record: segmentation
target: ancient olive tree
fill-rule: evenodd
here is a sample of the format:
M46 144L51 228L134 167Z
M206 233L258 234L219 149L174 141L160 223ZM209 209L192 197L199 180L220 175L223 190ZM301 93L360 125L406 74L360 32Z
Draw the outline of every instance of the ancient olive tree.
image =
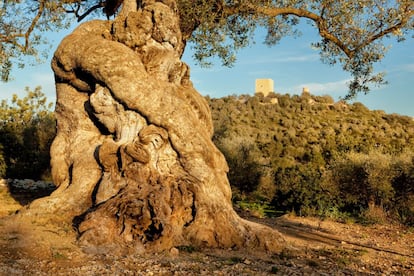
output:
M213 1L159 0L89 1L81 0L47 1L29 1L33 20L19 29L5 16L15 1L5 1L0 7L1 19L0 50L3 67L3 79L7 77L11 62L18 51L34 53L31 35L43 29L51 28L50 24L64 22L63 13L71 13L82 19L89 14L102 9L111 20L95 20L83 23L61 42L52 59L52 67L55 73L57 100L56 107L57 135L50 150L53 179L58 188L51 196L36 201L20 212L19 216L46 217L52 221L72 222L79 235L80 242L86 245L158 251L181 245L221 247L253 247L277 251L283 244L279 234L269 228L243 220L232 209L230 188L227 178L227 165L225 159L212 142L213 129L208 105L192 86L188 66L180 60L187 42L192 42L195 49L195 58L202 62L217 54L227 66L234 61L234 51L249 44L256 27L265 27L269 31L265 43L274 44L283 36L292 32L299 18L307 18L318 28L322 40L314 45L320 49L322 58L329 63L340 62L354 77L349 95L367 89L367 82L382 82L381 76L373 75L372 64L381 59L386 49L381 43L381 37L394 34L401 40L413 27L414 4L411 0L393 1L372 0L360 1ZM34 42L40 42L36 35Z

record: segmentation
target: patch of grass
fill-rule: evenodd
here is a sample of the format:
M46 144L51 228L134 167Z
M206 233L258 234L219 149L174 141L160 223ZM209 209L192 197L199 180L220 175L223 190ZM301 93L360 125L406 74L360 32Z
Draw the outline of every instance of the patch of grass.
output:
M407 258L404 256L399 256L398 259L401 264L403 264L407 262Z
M230 259L228 261L229 264L233 264L242 263L243 261L243 259L237 256L232 256L234 257L230 257Z
M255 202L239 201L236 203L243 211L247 211L251 213L251 214L261 218L265 217L265 208L262 204Z
M195 252L199 250L197 247L190 245L180 245L182 246L177 246L177 248L179 251L188 252L186 253L191 253Z
M387 215L383 208L376 206L371 206L361 214L358 218L358 222L363 225L367 225L384 224L388 221Z
M331 207L323 211L318 215L323 218L328 218L333 220L339 222L347 224L351 224L355 223L355 218L353 218L351 214L347 212L343 212L341 211L336 207Z
M277 211L275 210L270 206L266 203L262 202L256 202L258 201L253 202L241 200L235 203L235 205L244 211L248 211L249 212L254 216L260 218L271 217L275 217L279 216L283 214L283 212Z
M283 260L288 260L294 258L295 258L295 254L290 250L286 248L284 248L279 254L279 258Z
M360 257L367 252L362 250L360 251L342 249L335 249L332 253L333 260L334 258L340 267L346 267L354 263L359 263L360 261Z
M349 257L345 256L341 256L336 259L336 262L338 266L343 268L346 267L352 263L351 259Z
M307 260L307 265L311 267L315 267L313 268L319 267L319 263L317 261L313 260Z
M338 249L320 249L315 251L315 252L318 256L322 256L327 258L333 262L335 262L339 267L344 268L352 264L359 263L360 261L360 257L369 252L366 249L354 250L340 248ZM315 265L314 267L320 266L320 264L313 260L309 260L307 265L311 266Z
M333 253L331 250L323 248L324 249L320 249L316 250L318 256L330 257L334 254Z
M68 259L66 255L58 251L55 251L52 253L52 257L55 259L60 260L64 260Z
M64 247L51 247L51 254L53 258L53 259L60 260L67 260L68 258L66 254L62 252L70 252L72 248L63 246Z
M270 270L270 273L273 274L277 274L279 272L279 268L276 266L272 266Z
M357 251L356 252L358 257L359 255L359 257L364 255L368 253L369 251L366 249L361 249Z

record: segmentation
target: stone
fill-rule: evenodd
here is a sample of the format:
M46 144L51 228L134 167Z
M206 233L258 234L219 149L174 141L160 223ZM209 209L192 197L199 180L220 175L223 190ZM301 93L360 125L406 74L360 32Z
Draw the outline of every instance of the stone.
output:
M179 255L179 249L178 249L174 247L172 248L171 248L169 252L170 256L174 257L178 257Z

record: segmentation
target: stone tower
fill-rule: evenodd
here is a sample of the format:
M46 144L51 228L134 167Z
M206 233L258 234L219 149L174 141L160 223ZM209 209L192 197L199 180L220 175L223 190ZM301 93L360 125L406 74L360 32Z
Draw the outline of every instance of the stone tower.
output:
M255 86L255 93L262 93L265 97L269 95L270 92L274 92L274 81L271 79L256 79Z

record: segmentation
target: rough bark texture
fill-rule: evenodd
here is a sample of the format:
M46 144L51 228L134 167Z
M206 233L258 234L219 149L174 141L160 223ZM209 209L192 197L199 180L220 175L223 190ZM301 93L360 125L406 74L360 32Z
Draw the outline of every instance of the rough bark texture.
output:
M92 21L83 24L62 41L53 58L52 66L55 73L57 97L56 113L58 131L51 150L53 179L58 188L50 197L35 201L21 215L27 214L41 216L46 211L64 221L71 220L79 233L79 241L86 246L96 246L110 250L125 249L140 251L159 251L182 245L221 247L249 247L276 251L283 246L279 233L267 227L242 220L232 208L230 187L226 176L228 169L225 159L212 142L213 130L209 108L205 100L195 91L189 78L189 67L180 60L184 48L175 1L143 1L138 6L136 1L124 1L123 9L114 21Z

